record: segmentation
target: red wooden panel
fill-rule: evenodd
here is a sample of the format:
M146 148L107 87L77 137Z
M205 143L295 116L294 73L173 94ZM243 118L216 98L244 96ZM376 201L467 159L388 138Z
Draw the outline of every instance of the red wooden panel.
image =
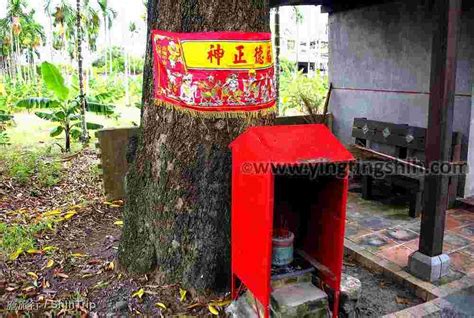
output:
M263 173L253 174L242 168L246 165L258 163L281 164L298 164L322 162L346 162L354 160L352 156L324 125L294 125L290 126L252 127L231 143L233 164L232 173L232 272L253 294L260 303L265 307L267 316L271 290L271 281L272 238L274 211L275 178L270 169ZM345 213L348 185L348 179L324 178L322 183L314 187L314 195L310 200L309 215L306 215L308 227L303 246L304 251L322 265L321 279L335 291L335 309L337 308L342 266ZM292 210L298 210L297 206L288 208L288 213ZM295 219L289 219L289 223L302 222ZM285 207L280 205L279 209L285 210Z
M314 258L317 261L328 271L321 271L321 277L324 282L336 291L340 290L340 283L341 279L343 258L345 221L348 180L347 178L343 179L331 178L314 194L317 198L312 205L310 219L308 220L309 234L304 244L304 251Z
M270 173L257 175L247 175L241 174L238 165L234 164L232 178L232 215L231 219L232 229L232 271L253 294L260 303L265 307L269 305L271 266L272 227L273 221L273 177Z

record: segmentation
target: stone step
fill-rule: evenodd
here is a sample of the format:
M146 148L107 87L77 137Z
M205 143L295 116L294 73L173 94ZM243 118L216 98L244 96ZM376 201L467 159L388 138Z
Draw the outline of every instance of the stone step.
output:
M272 296L272 303L276 312L280 314L278 317L286 318L290 318L305 317L303 318L329 317L328 297L327 294L309 282L304 282L302 283L292 284L284 286L273 291Z
M285 318L321 318L330 316L327 294L309 282L303 282L299 283L294 283L277 288L275 288L271 295L271 307L272 317ZM235 318L257 318L256 308L256 304L254 299L250 292L246 292L246 295L241 296L238 300L233 302L227 309L229 316ZM263 311L260 305L260 317L263 317Z

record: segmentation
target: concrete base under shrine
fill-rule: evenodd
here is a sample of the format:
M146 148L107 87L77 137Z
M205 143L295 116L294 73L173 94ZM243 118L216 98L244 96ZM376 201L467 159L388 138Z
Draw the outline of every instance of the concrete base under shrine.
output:
M330 315L328 300L328 295L315 286L311 282L311 272L290 280L286 279L278 280L272 282L273 290L271 297L271 317L294 318L301 317L312 318L329 317ZM232 318L258 318L257 307L262 318L263 316L263 307L256 301L251 292L248 291L228 307L227 312Z

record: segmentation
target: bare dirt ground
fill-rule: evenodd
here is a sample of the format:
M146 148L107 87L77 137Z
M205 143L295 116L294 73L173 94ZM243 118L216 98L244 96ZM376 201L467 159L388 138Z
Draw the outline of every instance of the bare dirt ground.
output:
M406 289L402 286L388 280L379 274L371 272L364 268L356 264L350 259L345 258L344 273L357 278L361 281L362 285L361 294L358 305L359 313L360 317L379 317L387 314L396 312L419 304L423 302L422 300Z
M226 302L223 295L198 296L194 291L181 289L179 285L164 285L153 275L130 275L120 270L116 258L121 229L120 222L122 210L122 202L106 202L101 193L100 177L90 168L97 164L96 157L93 151L86 150L71 158L66 158L63 164L65 173L60 184L47 189L39 189L29 184L22 187L0 174L0 221L9 224L20 224L34 221L49 213L53 214L59 211L75 211L74 215L64 218L53 227L36 235L37 249L23 252L14 260L9 259L8 255L1 255L0 270L0 316L14 317L19 316L68 316L115 317L123 314L159 316L215 316L209 310L222 313Z
M26 185L19 185L0 172L0 221L9 224L30 224L49 214L61 213L57 222L51 229L44 230L35 236L36 250L22 252L14 261L7 255L0 255L0 316L12 317L27 316L64 316L115 317L123 315L146 315L156 317L184 316L207 317L218 315L224 316L224 308L228 303L226 295L209 294L201 297L194 291L181 289L179 285L167 285L162 283L157 274L141 275L130 275L119 268L116 259L121 230L122 201L106 202L102 195L100 178L94 168L97 163L96 154L91 150L85 150L78 154L60 159L64 168L64 174L60 183L50 188L40 188L34 185L36 176ZM360 279L362 283L362 294L359 306L361 317L375 317L400 310L422 302L403 288L346 260L345 272Z

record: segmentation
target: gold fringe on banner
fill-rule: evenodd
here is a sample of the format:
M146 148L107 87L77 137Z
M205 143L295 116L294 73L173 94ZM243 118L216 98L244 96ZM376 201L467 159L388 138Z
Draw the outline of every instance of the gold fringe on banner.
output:
M170 103L155 99L154 102L155 105L165 107L168 109L179 111L179 112L188 114L194 117L209 118L242 118L251 119L269 115L277 111L277 107L276 103L270 107L258 110L253 110L245 111L241 110L233 111L201 111L188 108L176 105Z

